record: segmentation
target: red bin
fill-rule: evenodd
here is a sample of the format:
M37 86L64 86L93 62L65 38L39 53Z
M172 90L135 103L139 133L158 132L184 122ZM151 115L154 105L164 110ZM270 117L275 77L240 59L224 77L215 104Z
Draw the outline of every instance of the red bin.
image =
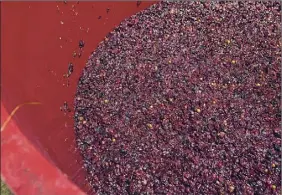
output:
M82 160L79 152L76 148L73 125L73 103L77 82L82 70L85 65L90 54L111 30L125 18L153 4L153 2L101 2L75 2L1 2L1 177L15 194L26 195L70 195L89 194L91 191L85 180L85 173L82 167ZM73 64L74 70L71 76L67 77L69 63ZM81 50L79 46L79 40L84 41L85 45Z

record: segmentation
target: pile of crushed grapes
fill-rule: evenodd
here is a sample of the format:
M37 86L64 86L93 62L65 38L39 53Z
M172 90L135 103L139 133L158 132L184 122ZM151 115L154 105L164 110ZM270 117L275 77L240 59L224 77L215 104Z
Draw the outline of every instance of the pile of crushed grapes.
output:
M94 193L102 195L145 194L189 194L210 195L217 194L258 195L281 194L281 48L282 44L281 29L281 5L280 1L208 2L182 1L178 2L160 2L126 19L110 33L106 37L91 55L79 80L75 100L75 131L77 144L83 156L84 167L87 172L87 179Z

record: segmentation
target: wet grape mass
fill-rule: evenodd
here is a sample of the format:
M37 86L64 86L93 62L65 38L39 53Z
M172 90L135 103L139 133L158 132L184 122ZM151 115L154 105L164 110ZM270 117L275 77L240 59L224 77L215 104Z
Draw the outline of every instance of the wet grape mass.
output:
M87 180L96 194L118 195L129 194L195 194L199 195L228 194L254 194L258 195L281 194L281 132L280 128L281 114L281 3L273 1L215 2L198 2L192 1L166 2L162 1L126 19L110 33L106 37L91 55L79 80L75 100L75 131L77 143L83 157L84 167L87 172Z

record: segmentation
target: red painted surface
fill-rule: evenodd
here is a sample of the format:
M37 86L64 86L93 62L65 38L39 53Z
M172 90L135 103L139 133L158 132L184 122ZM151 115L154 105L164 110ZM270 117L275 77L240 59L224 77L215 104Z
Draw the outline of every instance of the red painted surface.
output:
M30 195L44 194L48 195L65 194L82 194L88 190L83 169L81 167L81 157L75 146L72 116L73 112L66 114L59 109L66 100L72 110L77 80L91 52L96 48L98 44L113 27L117 25L125 18L149 6L153 2L143 2L138 9L135 2L79 2L69 2L65 4L61 2L1 2L1 9L1 126L14 108L23 103L30 102L41 102L41 105L25 105L18 109L12 119L1 133L1 176L16 194ZM78 51L78 43L81 38L86 42L81 58L73 58L73 52ZM69 79L62 77L68 72L68 62L74 63L74 72ZM109 13L105 12L108 7L110 9ZM103 16L99 20L98 16Z

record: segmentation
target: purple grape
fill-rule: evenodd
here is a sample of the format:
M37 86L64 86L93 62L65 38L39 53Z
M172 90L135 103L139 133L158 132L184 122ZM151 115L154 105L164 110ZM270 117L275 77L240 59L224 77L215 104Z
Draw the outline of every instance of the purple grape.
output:
M75 101L75 128L78 144L84 160L84 167L88 174L87 179L93 188L93 193L100 194L264 194L281 194L281 132L280 128L281 112L281 23L280 2L261 2L251 1L229 2L198 2L182 1L180 2L160 2L125 20L111 32L92 54L89 59L79 81Z

